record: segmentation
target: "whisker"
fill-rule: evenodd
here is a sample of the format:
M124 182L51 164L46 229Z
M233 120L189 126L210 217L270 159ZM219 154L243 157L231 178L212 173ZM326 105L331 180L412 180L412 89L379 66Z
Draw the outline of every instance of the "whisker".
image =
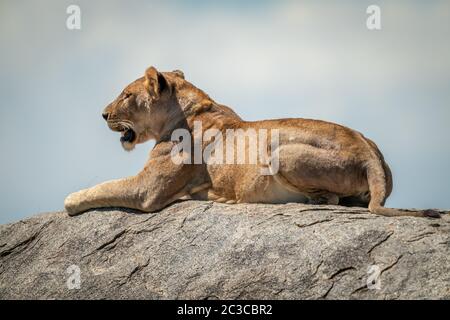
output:
M133 127L134 127L132 122L127 120L114 120L109 122L109 125L112 127L120 129L133 129Z

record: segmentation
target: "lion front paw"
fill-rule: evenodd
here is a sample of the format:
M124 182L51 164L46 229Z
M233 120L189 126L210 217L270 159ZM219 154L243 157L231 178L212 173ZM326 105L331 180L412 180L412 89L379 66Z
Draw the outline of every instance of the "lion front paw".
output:
M66 197L64 204L65 209L70 216L73 216L79 214L84 211L82 207L82 201L80 192L75 192Z

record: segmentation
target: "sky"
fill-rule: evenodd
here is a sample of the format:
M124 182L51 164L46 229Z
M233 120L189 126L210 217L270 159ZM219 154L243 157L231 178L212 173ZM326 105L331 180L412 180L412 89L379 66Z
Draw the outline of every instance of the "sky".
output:
M154 143L141 144L132 152L125 152L120 145L118 134L108 130L100 112L128 83L142 76L146 68L152 65L161 71L182 70L187 80L205 91L217 102L230 106L246 120L297 117L320 119L339 123L357 130L377 143L393 171L395 188L386 206L409 208L450 208L450 126L450 1L363 1L321 1L197 1L27 0L0 0L0 151L0 223L8 223L42 212L62 210L64 198L70 193L104 181L136 174L143 166ZM81 8L81 30L68 30L66 8L73 3ZM381 30L368 30L366 9L373 3L381 8Z

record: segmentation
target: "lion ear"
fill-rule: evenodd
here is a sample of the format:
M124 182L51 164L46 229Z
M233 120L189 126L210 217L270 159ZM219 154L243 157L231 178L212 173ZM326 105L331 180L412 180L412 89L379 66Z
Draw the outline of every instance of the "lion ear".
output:
M174 70L171 72L175 73L175 74L183 79L185 79L184 73L180 70Z
M159 99L160 96L165 89L170 89L169 83L162 73L158 72L155 67L151 66L145 72L145 80L144 84L145 88L153 99Z

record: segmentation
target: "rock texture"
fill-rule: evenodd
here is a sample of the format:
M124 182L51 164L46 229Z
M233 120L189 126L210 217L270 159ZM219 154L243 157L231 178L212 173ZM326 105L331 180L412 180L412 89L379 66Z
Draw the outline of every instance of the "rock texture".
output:
M312 206L296 204L276 205L250 204L228 205L206 202L187 201L175 204L156 214L141 214L128 210L97 210L75 217L68 217L64 212L43 214L16 223L0 226L0 299L43 299L256 299L450 299L450 216L437 220L410 217L390 218L369 215L366 209L334 206ZM375 278L379 273L380 289L368 289L366 283L369 275ZM79 289L68 289L68 283L73 285L77 266L81 272ZM374 265L372 272L367 269Z

